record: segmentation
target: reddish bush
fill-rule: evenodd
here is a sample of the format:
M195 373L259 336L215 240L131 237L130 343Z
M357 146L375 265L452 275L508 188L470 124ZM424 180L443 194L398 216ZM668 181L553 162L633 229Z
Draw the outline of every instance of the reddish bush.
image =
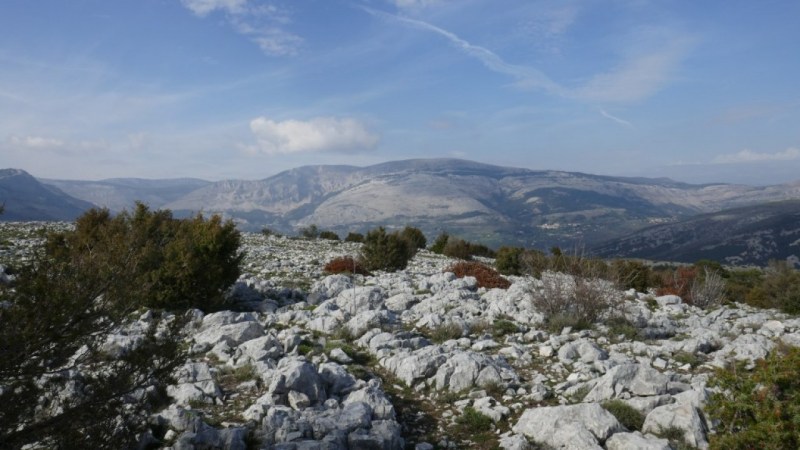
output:
M337 257L327 263L324 268L325 272L330 274L353 273L364 275L370 275L369 271L366 270L360 262L349 256Z
M679 267L674 271L668 271L662 274L661 286L657 290L657 295L675 295L679 296L686 302L691 304L691 288L697 275L697 271L695 267Z
M461 261L446 269L446 271L454 273L459 279L467 276L471 276L476 278L479 287L507 289L511 283L498 272L492 268L480 263L472 261Z

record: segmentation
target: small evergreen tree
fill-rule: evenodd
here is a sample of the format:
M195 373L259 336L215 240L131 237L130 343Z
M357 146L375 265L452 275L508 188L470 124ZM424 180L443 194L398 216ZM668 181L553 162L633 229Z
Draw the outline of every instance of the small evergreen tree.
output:
M442 232L436 239L432 245L430 249L433 252L439 254L443 254L445 246L446 246L449 239L448 233Z
M353 232L349 232L345 239L345 242L351 242L362 243L364 240L364 235L360 233Z
M416 249L424 249L427 244L427 240L425 236L421 230L417 228L409 226L406 226L401 233L402 236L413 244Z
M522 261L521 259L524 252L524 248L514 247L509 247L506 246L499 248L496 254L495 265L496 269L501 273L505 275L521 275L523 270Z
M361 251L361 259L367 270L376 270L393 271L405 269L409 260L413 257L416 252L416 248L406 239L401 236L400 233L388 233L382 226L367 233Z

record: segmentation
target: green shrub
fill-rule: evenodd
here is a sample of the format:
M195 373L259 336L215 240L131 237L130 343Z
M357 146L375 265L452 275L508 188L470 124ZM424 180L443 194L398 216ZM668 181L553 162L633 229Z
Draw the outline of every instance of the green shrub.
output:
M393 271L405 269L409 260L413 257L416 252L416 248L406 239L402 237L399 233L394 233L388 234L383 227L372 230L366 235L361 251L361 259L362 263L367 270L376 270Z
M616 399L606 401L602 405L604 408L617 418L618 421L630 431L640 431L643 425L645 418L643 414L622 400Z
M649 267L640 261L628 260L614 260L611 265L611 271L615 279L618 283L621 289L634 289L638 292L646 292L651 284L652 272Z
M519 275L523 274L522 256L525 250L523 248L515 247L510 247L504 246L497 250L495 261L495 267L501 274L508 275Z
M449 257L454 258L465 260L471 259L470 247L468 242L467 242L462 239L452 238L448 238L447 242L443 249L442 254Z
M302 227L299 231L300 236L306 239L315 239L319 237L320 231L316 224L312 224L307 227Z
M212 308L221 305L224 291L238 276L239 236L231 222L223 224L217 215L206 221L200 216L183 220L173 219L169 211L152 212L140 203L134 212L111 216L108 210L92 209L78 219L73 231L50 234L34 261L20 270L13 292L3 292L4 307L0 309L0 402L0 447L17 448L36 442L36 447L71 448L131 448L147 423L140 420L162 404L161 390L169 383L176 368L185 361L181 332L187 316L150 310L142 337L132 348L114 354L102 349L106 339L145 307L162 306L172 309L193 306ZM80 371L79 379L63 368L74 367ZM38 399L55 399L43 410ZM61 397L77 387L81 395ZM47 383L37 382L47 375Z
M502 319L493 322L492 327L493 335L496 337L501 337L510 334L516 333L519 331L516 324L508 320Z
M522 266L522 273L530 275L539 278L543 272L550 270L550 260L546 254L538 250L532 249L526 250L520 256L520 262Z
M319 233L319 238L328 240L339 241L340 239L338 235L335 232L331 231L323 231Z
M800 347L777 348L766 360L758 361L753 371L749 372L740 364L732 370L718 370L708 384L721 390L713 394L706 408L706 414L711 418L719 421L715 434L710 435L710 445L712 449L749 449L758 448L781 449L800 449Z
M442 343L454 339L460 339L463 335L463 330L457 323L447 322L449 323L442 324L433 328L425 330L425 334L435 343Z
M796 314L800 313L800 272L792 267L785 261L771 261L760 284L754 287L748 295L748 303L761 307L776 308L790 314Z
M442 254L444 253L444 249L448 242L449 236L447 232L442 232L436 239L432 245L430 249L433 253Z
M456 422L463 427L474 432L483 432L491 430L493 424L491 418L468 406L464 408L462 415L457 418Z
M267 227L263 227L261 231L262 235L267 236L273 236L278 237L282 236L282 234L274 230Z
M408 240L416 249L424 249L427 244L427 240L425 236L421 230L417 228L409 226L406 226L401 233L401 236Z
M364 240L364 235L360 233L353 232L349 232L345 239L345 242L351 242L362 243Z
M223 223L219 215L206 219L201 215L182 220L174 219L169 210L151 211L140 202L133 213L123 212L112 218L108 210L92 209L76 220L75 230L51 235L46 242L47 255L58 264L72 264L80 268L80 261L97 257L95 271L91 276L105 278L120 277L112 272L125 267L125 278L131 278L130 283L113 283L107 295L125 297L137 307L160 308L177 310L195 307L207 312L224 307L226 289L235 282L240 273L239 265L244 255L239 252L240 235L231 221ZM125 292L116 292L117 288Z

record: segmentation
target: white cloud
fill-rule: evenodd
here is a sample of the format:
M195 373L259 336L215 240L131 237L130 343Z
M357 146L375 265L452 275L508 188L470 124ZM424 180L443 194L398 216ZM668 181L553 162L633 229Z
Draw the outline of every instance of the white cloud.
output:
M402 9L421 9L433 6L442 3L446 0L390 0L397 8Z
M262 116L250 121L250 128L257 141L257 151L268 154L286 154L306 152L340 152L351 153L375 149L380 137L368 129L361 121L351 118L319 117L306 121L295 120L275 121Z
M794 148L789 148L783 151L772 153L763 153L757 152L747 149L742 150L737 153L718 155L711 162L715 164L733 164L754 162L781 161L800 160L800 149Z
M247 0L181 0L181 3L197 15L202 17L215 10L221 10L233 14L241 13L244 10Z
M64 141L58 139L39 136L10 136L8 140L13 146L23 147L33 149L49 149L64 147Z
M257 45L265 54L273 56L295 55L304 41L301 37L286 30L285 27L292 22L288 13L273 4L251 4L246 0L181 0L182 4L198 16L203 17L215 11L220 11L226 13L226 19L236 32L247 37Z

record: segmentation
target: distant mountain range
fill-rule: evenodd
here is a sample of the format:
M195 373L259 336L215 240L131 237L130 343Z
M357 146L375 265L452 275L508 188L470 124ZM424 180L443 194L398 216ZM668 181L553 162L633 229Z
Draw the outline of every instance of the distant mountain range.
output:
M605 257L635 257L653 260L685 262L690 263L702 259L710 259L733 265L750 265L765 266L770 259L787 260L795 265L800 263L800 199L762 204L726 210L714 213L700 215L675 223L649 227L627 236L606 242L592 249L592 253Z
M265 226L288 234L311 224L343 234L349 231L362 231L379 225L397 227L410 224L421 228L430 239L442 231L493 246L508 244L539 248L580 246L591 247L596 243L625 236L652 225L679 222L695 215L774 201L800 199L800 183L760 187L724 184L692 185L666 179L613 177L560 171L540 171L496 166L455 159L425 159L390 162L366 167L342 166L306 166L286 171L262 180L232 180L213 182L191 179L169 180L120 179L96 181L40 180L48 188L115 211L132 207L134 200L141 200L155 208L168 208L180 216L196 213L219 213L234 220L241 229L258 230ZM0 200L23 195L0 191Z

